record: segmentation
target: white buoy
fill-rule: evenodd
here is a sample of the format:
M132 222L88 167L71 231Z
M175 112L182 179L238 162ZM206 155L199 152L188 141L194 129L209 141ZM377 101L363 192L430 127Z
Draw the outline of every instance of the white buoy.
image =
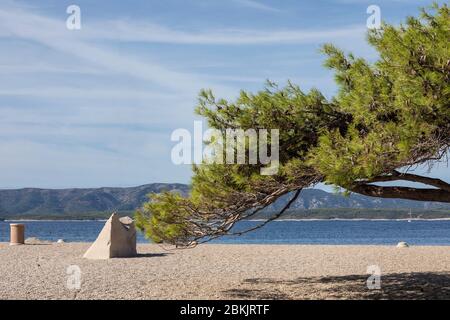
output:
M405 242L399 242L397 245L398 248L405 248L410 246Z
M66 242L62 239L58 239L57 242L59 244L65 243Z

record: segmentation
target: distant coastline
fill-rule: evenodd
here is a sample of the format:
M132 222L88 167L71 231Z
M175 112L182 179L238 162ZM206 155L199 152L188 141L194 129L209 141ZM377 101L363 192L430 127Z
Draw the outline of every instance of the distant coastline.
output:
M106 219L2 219L4 220L0 220L0 222L52 222L56 221L67 222L105 222L108 220Z
M411 210L406 208L390 209L360 208L322 208L318 209L292 209L287 211L278 221L301 221L324 220L399 220L450 220L450 209L417 209ZM9 221L106 221L114 211L107 212L94 212L63 214L41 214L37 215L29 214L11 214L2 216L0 220ZM277 210L264 211L247 220L256 221L263 221L271 217L277 213ZM135 211L115 211L121 216L129 216L133 218Z
M404 208L392 209L356 208L322 208L318 209L295 209L289 210L281 217L276 221L297 221L320 220L450 220L450 209L417 209L411 210ZM135 211L111 211L109 212L92 212L86 213L58 214L8 214L0 217L0 222L3 221L106 221L111 215L114 212L122 216L127 216L134 217ZM243 219L250 221L264 221L276 214L279 211L273 210L260 212L251 219Z
M189 185L154 183L135 187L125 188L69 189L35 189L31 188L15 190L0 190L0 219L6 220L101 220L108 219L113 211L123 216L133 216L136 209L148 200L148 194L166 191L178 192L182 195L187 195L190 189ZM282 219L406 219L414 218L433 219L450 218L450 204L433 202L421 202L397 199L379 199L354 194L347 196L335 193L329 193L319 189L304 189L299 198L283 216ZM287 204L288 197L283 197L251 218L258 219L264 219L273 215ZM412 218L408 213L412 209Z
M333 218L325 219L327 218L319 219L314 218L304 219L281 219L275 220L272 222L287 221L294 221L292 222L299 221L439 221L443 221L450 220L450 216L449 218L428 218L420 219L422 218L416 219L409 219L405 218L401 219L391 219L381 218L377 219L357 218L350 219L352 218L347 219L343 218ZM247 220L249 221L262 222L267 221L263 219L253 219L251 220Z

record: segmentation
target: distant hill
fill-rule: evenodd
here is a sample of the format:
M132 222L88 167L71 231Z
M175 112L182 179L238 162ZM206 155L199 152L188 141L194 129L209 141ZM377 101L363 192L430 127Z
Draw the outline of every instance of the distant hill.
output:
M71 189L36 189L30 188L14 190L0 190L0 219L27 218L83 219L90 218L106 218L113 210L123 214L130 214L148 200L147 195L151 193L159 193L165 190L188 195L189 187L184 184L170 184L156 183L137 187L121 188ZM392 211L394 219L400 211L403 216L411 208L417 215L432 211L442 217L450 217L450 204L391 199L372 198L356 194L348 196L326 192L318 189L307 189L302 191L300 198L292 205L289 211L289 218L302 217L315 218L314 212L322 218L331 217L335 218L344 217L364 217L365 212L371 211L371 216L388 217ZM284 206L289 199L289 195L281 198L274 204L267 208L266 213L274 212Z
M105 213L109 213L113 211L126 212L130 212L141 206L148 199L147 195L151 193L159 193L163 191L172 191L187 194L189 189L187 185L181 184L170 184L156 183L137 187L123 188L113 188L77 189L38 189L30 188L14 190L0 190L0 218L9 218L17 216L25 217L44 216L55 216L75 218L81 216L104 217Z

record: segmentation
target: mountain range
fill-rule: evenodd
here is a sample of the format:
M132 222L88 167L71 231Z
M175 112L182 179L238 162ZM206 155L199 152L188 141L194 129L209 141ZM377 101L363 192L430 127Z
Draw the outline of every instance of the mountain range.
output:
M112 188L108 187L91 189L43 189L29 188L13 190L0 190L0 218L7 219L21 217L34 218L51 217L60 218L89 218L103 217L114 211L125 213L129 213L140 207L147 200L150 193L159 193L166 190L187 195L189 191L189 186L184 184L173 184L155 183L136 187L120 188ZM430 202L424 202L396 199L389 199L375 198L354 194L347 196L336 193L329 193L319 189L304 189L297 201L291 206L291 210L332 209L348 208L353 209L390 209L395 210L399 209L416 210L450 210L450 204ZM289 199L289 195L285 195L269 207L266 211L275 211L283 207Z
M122 188L114 188L108 187L96 188L50 189L45 189L29 188L13 190L0 190L0 218L9 218L17 216L24 216L28 217L39 216L68 216L73 217L88 214L92 217L94 213L109 213L113 211L124 212L128 212L133 211L141 206L144 202L148 200L148 195L152 193L159 193L163 191L171 191L178 192L185 195L189 190L189 186L182 184L169 184L155 183L136 187Z

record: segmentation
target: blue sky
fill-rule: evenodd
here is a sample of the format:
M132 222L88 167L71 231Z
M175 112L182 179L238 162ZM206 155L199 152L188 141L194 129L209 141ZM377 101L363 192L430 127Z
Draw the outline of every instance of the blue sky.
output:
M383 20L397 25L407 15L417 15L417 7L430 5L432 1L375 1L331 0L327 1L211 0L118 1L80 0L64 1L60 0L22 1L2 0L0 6L0 188L43 187L50 188L73 187L130 186L154 182L188 182L191 174L190 165L177 166L171 163L170 152L175 142L170 141L170 133L179 127L192 130L197 94L201 88L211 88L221 97L232 98L242 89L254 91L261 89L267 78L284 84L289 78L306 90L315 86L331 97L336 90L332 74L322 67L323 58L317 51L323 43L332 42L344 49L373 61L377 55L365 42L367 7L372 4L380 6ZM65 23L68 16L66 9L71 3L81 7L81 30L68 30ZM450 174L447 165L440 165L430 174L450 181Z

